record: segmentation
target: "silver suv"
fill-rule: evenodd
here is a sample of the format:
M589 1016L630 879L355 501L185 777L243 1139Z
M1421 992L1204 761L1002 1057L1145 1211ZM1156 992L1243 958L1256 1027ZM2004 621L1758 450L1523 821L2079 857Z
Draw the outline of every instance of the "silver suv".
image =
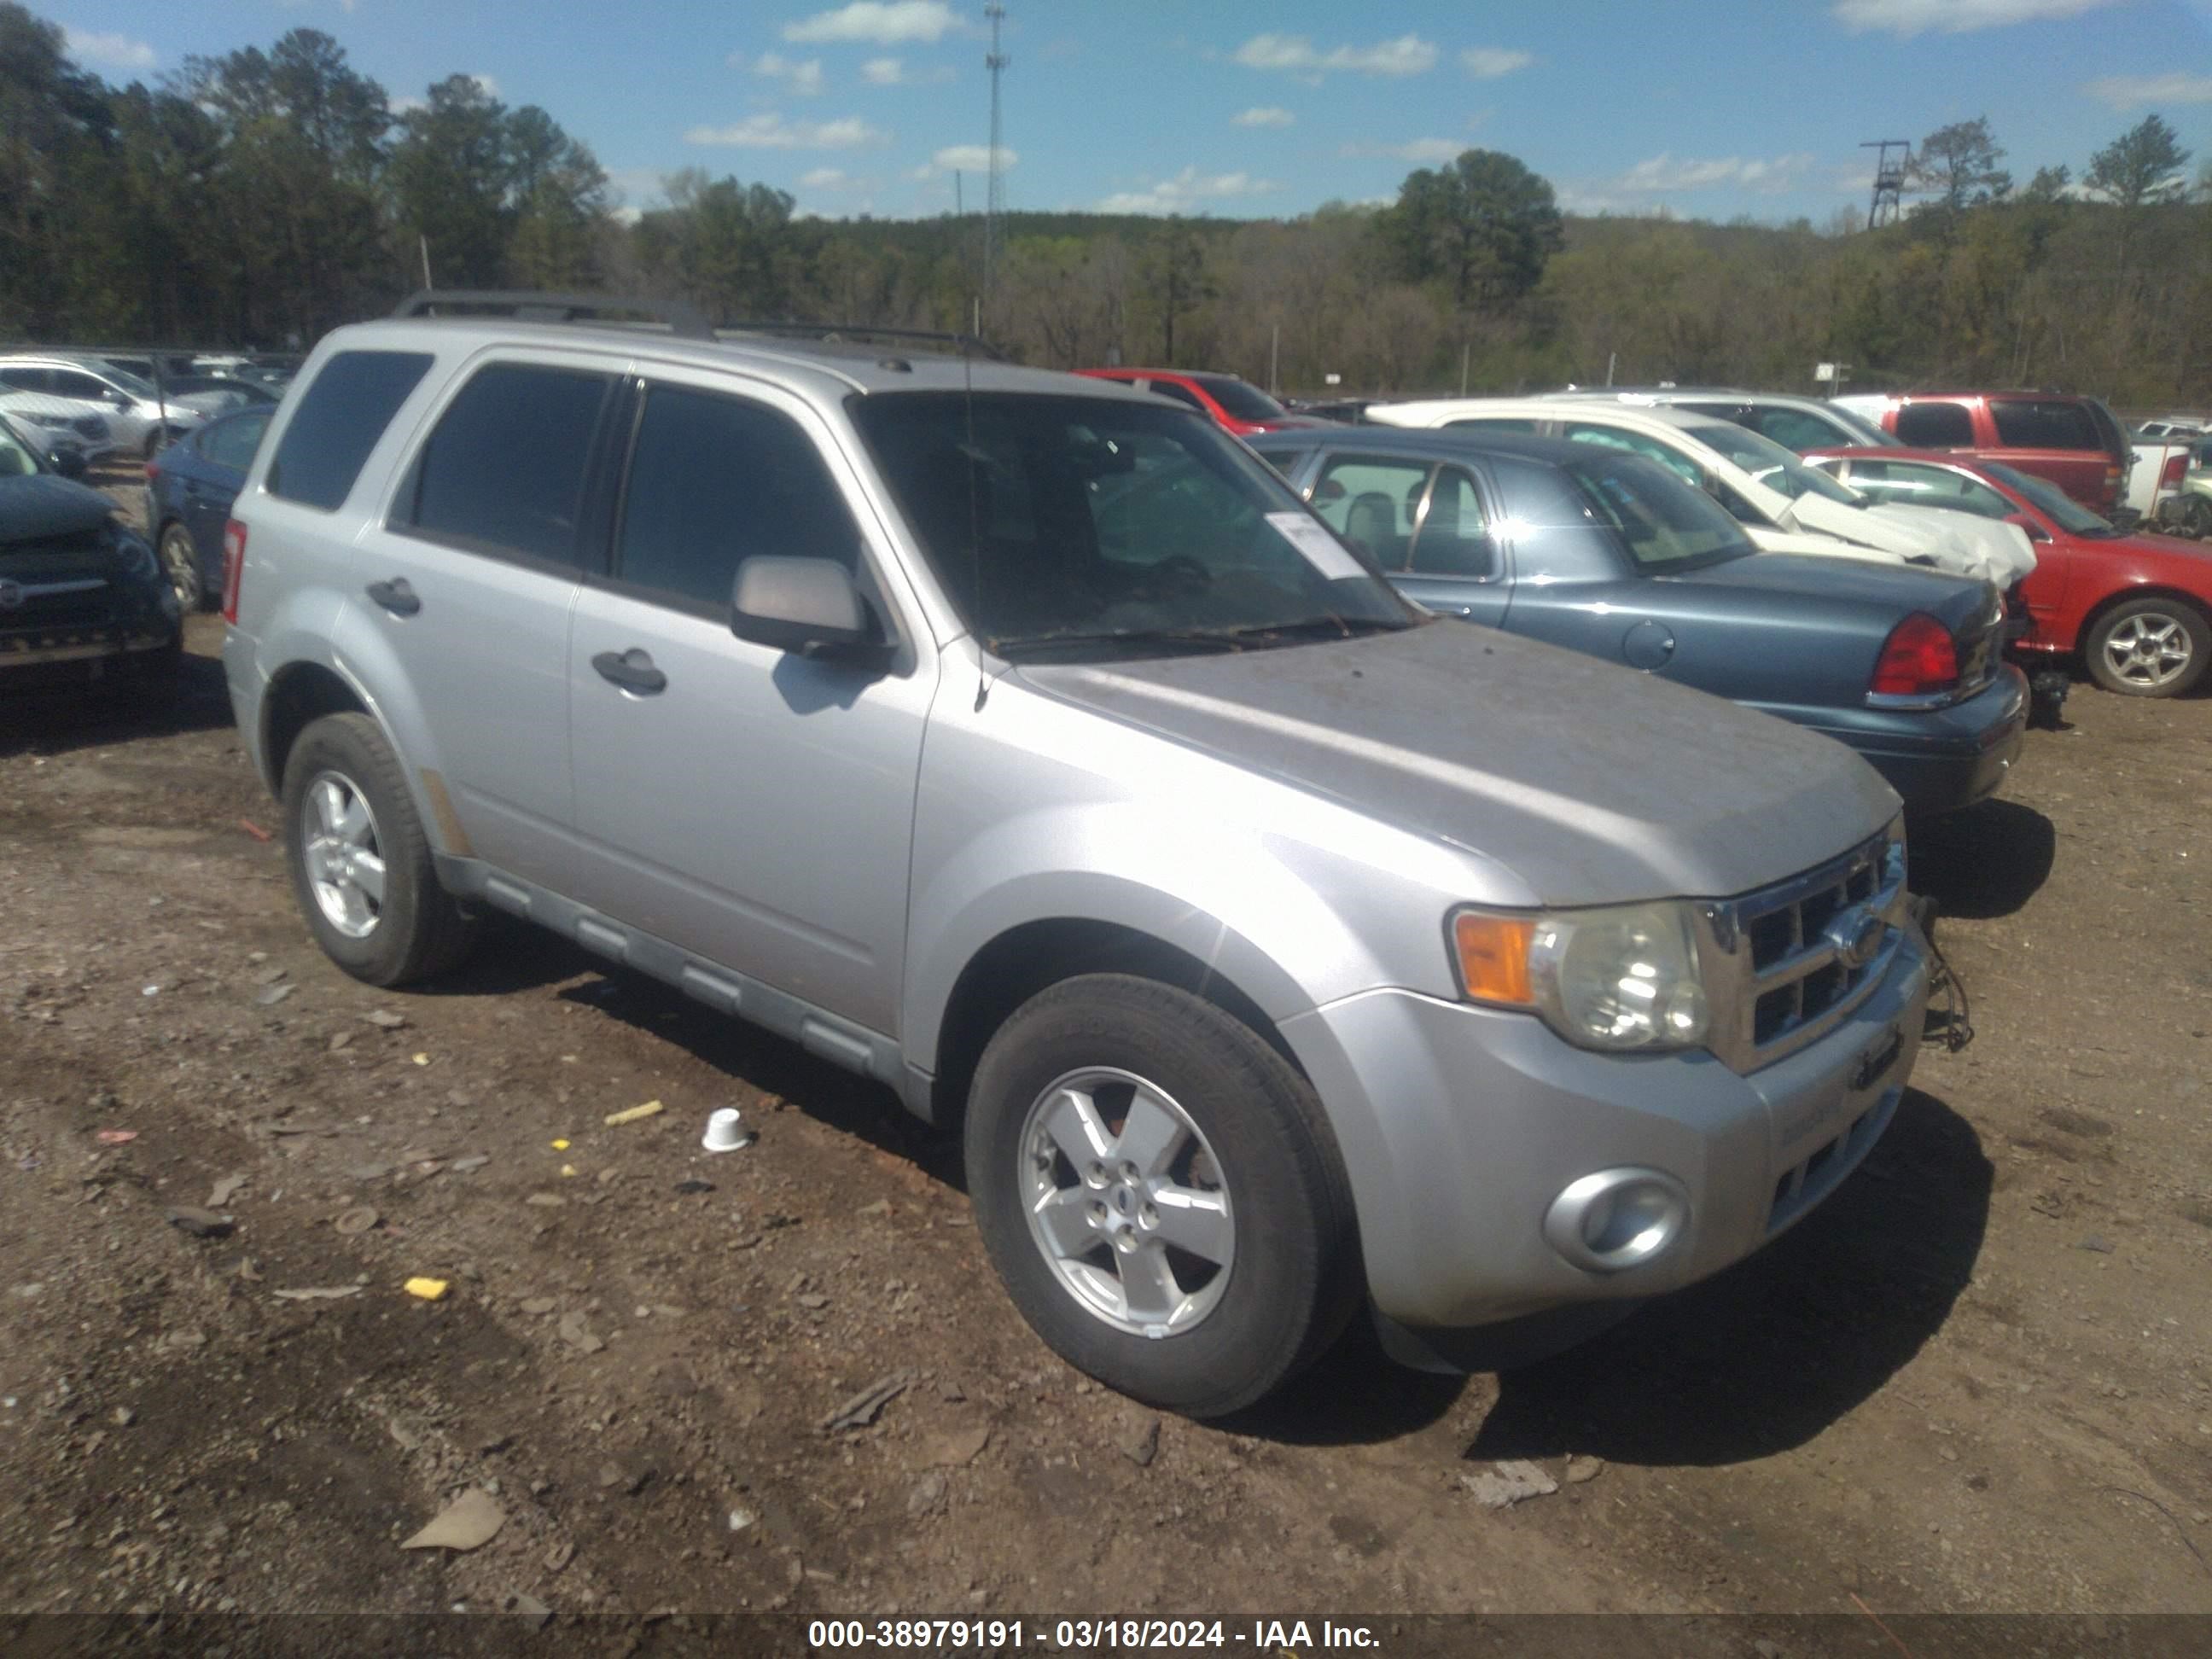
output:
M89 416L103 419L110 436L102 448L88 457L94 460L115 448L149 459L173 438L208 420L208 411L171 399L165 402L155 386L127 369L96 359L15 352L0 358L0 411L40 418L58 416L75 421Z
M1323 1348L1364 1302L1401 1359L1440 1367L1566 1340L1750 1254L1808 1212L1861 1161L1895 1113L1921 1040L1929 970L1908 911L1898 799L1865 764L1827 738L1582 655L1437 621L1402 600L1249 452L1194 412L1114 385L974 360L585 321L410 315L340 330L320 343L256 457L228 531L226 671L240 732L283 809L294 885L308 927L346 972L391 987L451 967L487 909L522 915L884 1085L921 1116L962 1133L976 1225L1019 1311L1073 1364L1135 1396L1198 1416L1230 1413L1264 1395Z

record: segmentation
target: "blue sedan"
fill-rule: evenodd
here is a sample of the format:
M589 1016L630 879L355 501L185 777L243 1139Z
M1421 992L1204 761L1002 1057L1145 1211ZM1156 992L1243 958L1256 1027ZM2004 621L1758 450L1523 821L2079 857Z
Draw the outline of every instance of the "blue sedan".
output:
M2022 746L2028 691L2020 672L2002 662L2002 599L1988 582L1856 558L1761 553L1722 507L1652 462L1620 452L1534 436L1350 428L1254 434L1245 441L1279 470L1347 544L1367 555L1402 592L1431 610L1602 657L1695 687L1821 732L1858 750L1920 817L1957 810L1996 791Z
M185 611L204 608L220 598L224 560L223 535L231 508L275 410L274 404L256 404L211 421L177 441L146 465L150 518L162 567Z

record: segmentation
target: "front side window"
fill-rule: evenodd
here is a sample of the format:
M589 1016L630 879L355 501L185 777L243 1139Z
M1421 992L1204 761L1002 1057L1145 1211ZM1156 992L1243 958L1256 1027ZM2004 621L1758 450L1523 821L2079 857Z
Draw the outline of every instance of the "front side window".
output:
M1850 481L1853 487L1880 502L1945 508L1966 512L2001 520L2014 511L2011 503L1998 491L1949 468L1907 462L1858 460L1852 464Z
M1907 403L1897 410L1894 434L1899 444L1909 447L1934 448L1963 448L1973 447L1975 441L1972 416L1966 406L1952 402Z
M2012 466L1991 463L1986 469L1991 476L2021 495L2070 534L2092 538L2109 537L2118 533L2108 521L2078 503L2047 479L2027 474Z
M216 423L204 430L199 441L200 450L210 461L243 471L248 469L270 422L270 410L257 410Z
M1749 412L1748 428L1788 449L1798 453L1853 441L1852 437L1821 416L1785 406L1753 405Z
M1237 648L1412 624L1417 615L1260 460L1211 422L1178 410L1079 396L911 392L854 398L851 416L952 605L993 649L1008 654L1157 655L1179 650ZM1012 521L997 509L1002 497L1023 501L1023 523Z
M1637 457L1595 457L1566 464L1563 471L1580 502L1597 522L1613 528L1642 574L1661 574L1702 567L1755 552L1754 545L1735 520L1701 490L1683 486L1673 475Z
M787 414L742 398L678 386L654 385L647 388L629 462L616 551L615 579L653 599L710 617L728 616L738 565L756 556L825 558L857 570L861 552L861 535L812 439Z
M1365 552L1384 570L1405 570L1415 514L1432 468L1430 462L1342 456L1331 461L1315 487L1310 501L1315 512L1349 544Z
M57 396L86 401L99 401L106 398L111 388L91 374L73 370L54 370L52 378L52 389Z
M264 482L271 495L333 512L344 501L367 459L397 411L434 361L430 354L364 350L340 352L330 359L307 388L271 461Z
M580 503L600 416L613 382L611 376L531 364L495 363L477 371L447 406L414 463L408 487L393 514L393 526L466 547L570 568L578 562Z

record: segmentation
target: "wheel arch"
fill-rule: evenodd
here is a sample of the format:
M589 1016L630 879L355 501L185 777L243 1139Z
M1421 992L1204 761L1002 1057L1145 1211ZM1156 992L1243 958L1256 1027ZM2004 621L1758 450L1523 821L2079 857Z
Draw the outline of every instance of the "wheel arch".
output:
M314 720L333 714L349 712L376 717L365 699L336 670L319 662L302 660L288 664L272 676L262 700L261 728L258 738L264 773L271 788L281 799L286 765L300 736Z
M2140 599L2157 599L2176 603L2195 613L2208 628L2212 628L2212 604L2183 588L2154 581L2122 588L2098 601L2084 616L2076 635L2077 647L2086 655L2090 637L2105 617L2119 606Z
M1064 915L1027 921L1006 928L982 945L965 963L947 999L939 1024L929 1103L932 1122L957 1129L965 1109L969 1082L990 1036L1023 1004L1052 986L1090 973L1120 973L1165 983L1198 997L1245 1025L1303 1075L1304 1070L1274 1023L1254 997L1233 978L1166 939L1124 923Z

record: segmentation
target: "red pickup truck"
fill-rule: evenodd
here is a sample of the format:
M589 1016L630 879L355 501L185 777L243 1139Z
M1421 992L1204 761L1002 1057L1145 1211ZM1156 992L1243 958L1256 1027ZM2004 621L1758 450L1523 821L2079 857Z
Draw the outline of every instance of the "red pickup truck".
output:
M2124 428L2100 400L2085 396L2039 392L1964 392L1847 397L1836 399L1879 425L1905 447L1961 452L1961 459L1996 462L2050 481L2097 514L2108 515L2123 502L2132 451Z

